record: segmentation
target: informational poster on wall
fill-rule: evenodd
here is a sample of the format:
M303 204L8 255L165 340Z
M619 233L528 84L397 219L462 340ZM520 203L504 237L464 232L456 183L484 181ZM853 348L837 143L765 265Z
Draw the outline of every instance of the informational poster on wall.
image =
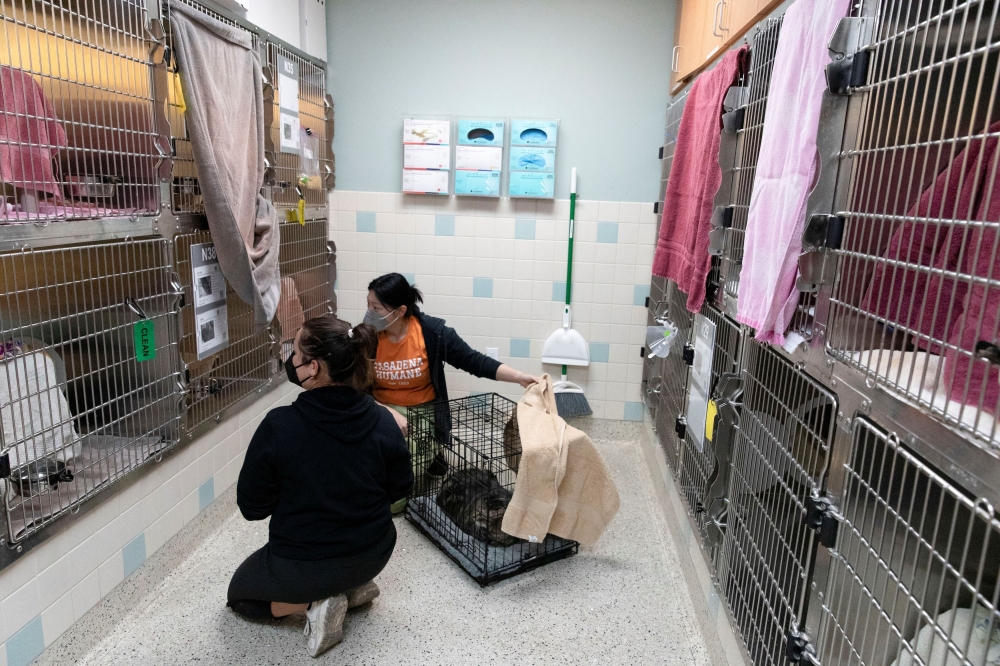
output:
M694 349L694 361L691 369L688 407L686 415L687 427L699 451L703 453L706 434L706 424L709 413L709 406L711 386L711 375L716 329L716 324L701 314L694 316L693 327Z
M555 119L511 119L508 191L510 197L544 198L550 199L555 197L555 164L558 136L559 121Z
M202 360L228 347L229 343L227 297L226 281L222 273L213 243L191 245L190 249L194 298L196 348L198 360Z
M278 56L278 84L280 131L279 145L281 152L299 155L301 148L299 109L299 64L295 60L282 56Z
M403 175L402 192L409 194L425 194L446 195L450 193L449 186L451 163L451 120L442 118L421 118L405 117L403 121Z
M502 119L470 118L459 118L455 154L455 195L469 195L491 197L499 197L501 193L501 182L506 122Z

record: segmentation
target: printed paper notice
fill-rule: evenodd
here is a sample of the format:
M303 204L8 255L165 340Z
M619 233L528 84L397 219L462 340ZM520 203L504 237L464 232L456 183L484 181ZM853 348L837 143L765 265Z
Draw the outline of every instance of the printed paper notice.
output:
M456 149L456 169L487 171L498 171L502 169L503 155L503 147L459 145Z
M450 147L446 145L418 145L404 145L404 168L411 169L450 169Z
M430 120L406 118L403 123L403 144L409 144L413 143L420 144L431 144L446 145L450 143L451 124L449 120Z
M449 171L417 170L405 170L403 173L403 193L410 193L448 194L449 175Z
M301 148L300 144L299 91L299 73L297 61L279 55L277 64L278 68L278 88L280 131L279 142L280 152L295 154L299 154Z
M195 313L195 334L198 361L225 349L229 345L227 294L226 285L213 243L191 245L191 258Z
M280 151L286 153L299 154L300 150L300 122L298 114L290 114L282 110L280 114Z
M691 370L688 408L686 413L687 427L699 452L703 452L706 433L706 421L708 416L711 385L711 375L716 327L714 322L699 314L695 315L693 324L694 344L694 362Z

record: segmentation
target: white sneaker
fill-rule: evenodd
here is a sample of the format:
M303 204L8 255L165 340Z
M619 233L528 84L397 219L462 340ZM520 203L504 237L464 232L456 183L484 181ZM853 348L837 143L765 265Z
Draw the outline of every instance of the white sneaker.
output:
M366 604L378 597L380 593L378 586L372 580L363 585L345 592L348 600L348 608L354 608Z
M344 594L311 603L306 612L306 624L303 632L308 638L307 648L310 656L317 657L343 639L343 623L348 606L347 598Z

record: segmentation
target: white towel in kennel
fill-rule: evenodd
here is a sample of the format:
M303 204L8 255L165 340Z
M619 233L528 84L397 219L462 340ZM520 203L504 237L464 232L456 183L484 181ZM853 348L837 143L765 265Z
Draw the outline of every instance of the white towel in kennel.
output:
M61 457L72 457L79 439L74 429L72 414L57 379L55 362L43 351L31 351L12 355L0 364L0 418L3 424L3 449L10 448L10 464L15 467L58 452Z

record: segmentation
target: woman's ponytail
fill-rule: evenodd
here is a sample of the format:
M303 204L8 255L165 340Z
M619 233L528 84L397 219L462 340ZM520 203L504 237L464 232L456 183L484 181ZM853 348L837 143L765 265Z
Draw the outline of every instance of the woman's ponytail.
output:
M359 392L366 392L374 386L376 378L374 364L378 343L376 330L371 325L362 323L349 330L349 336L354 357L353 376L350 384Z
M374 361L377 348L377 334L374 328L367 324L360 324L352 328L348 322L339 319L331 314L310 319L303 323L299 344L306 360L318 360L325 364L330 380L337 384L347 384L359 392L367 392L374 385L375 379Z

